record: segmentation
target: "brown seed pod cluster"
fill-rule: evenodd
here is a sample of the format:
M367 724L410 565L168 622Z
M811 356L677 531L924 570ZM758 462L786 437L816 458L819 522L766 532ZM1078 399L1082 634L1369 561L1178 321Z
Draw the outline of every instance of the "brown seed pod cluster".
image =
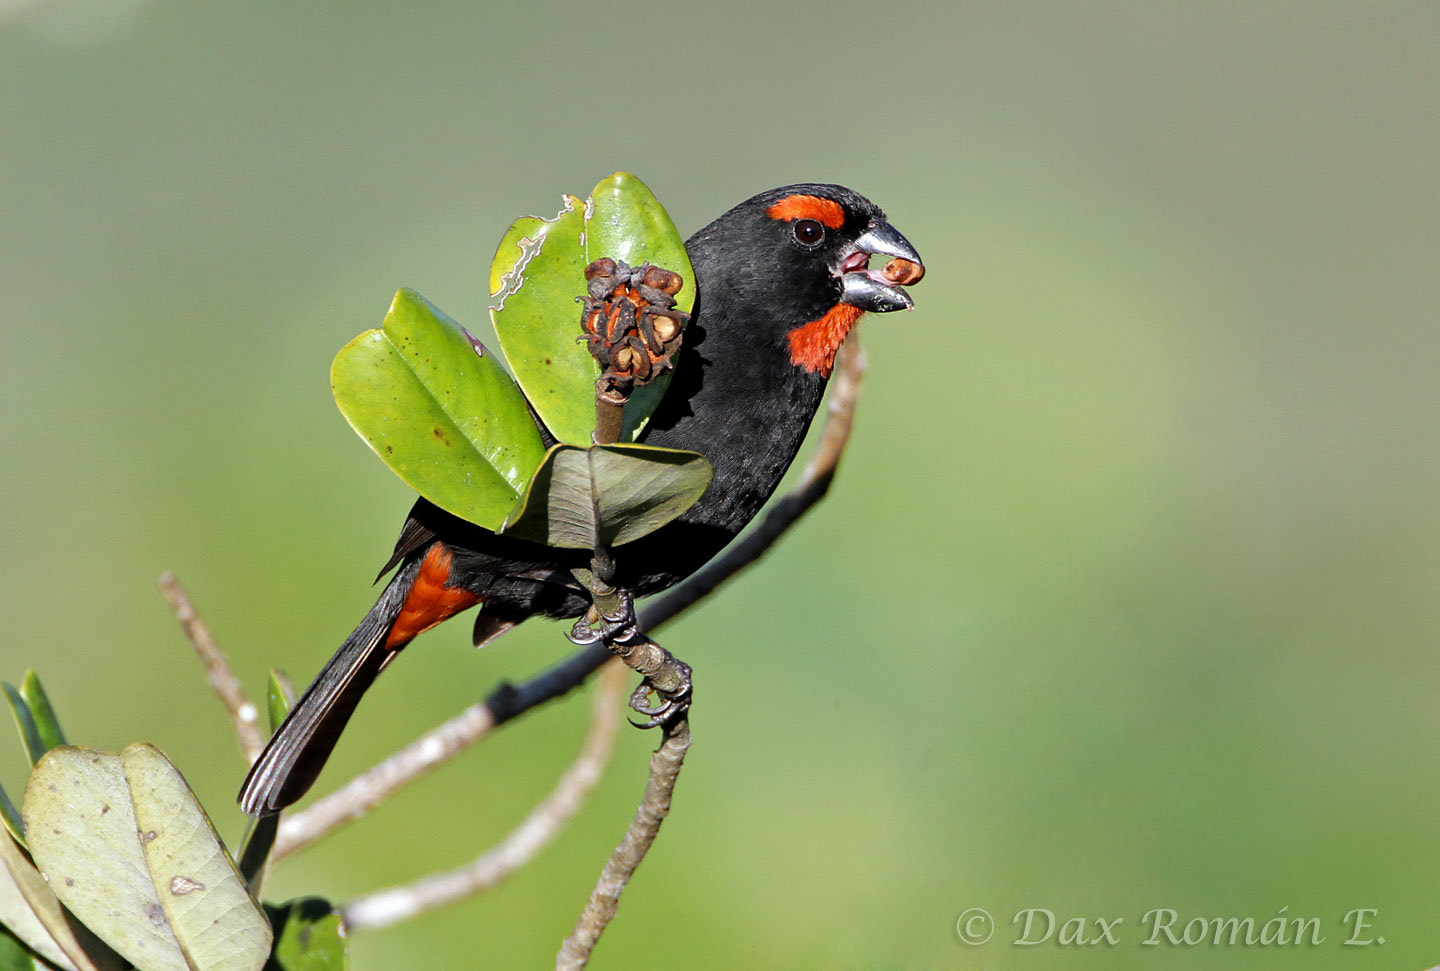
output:
M900 285L909 285L917 282L924 276L924 266L902 258L895 258L888 262L883 269L883 274L888 281Z
M675 296L684 284L678 273L647 263L635 267L607 257L596 260L586 267L587 295L576 299L583 303L582 328L591 353L603 369L601 382L614 386L642 385L673 367L673 356L680 346L682 329L689 315L675 308Z

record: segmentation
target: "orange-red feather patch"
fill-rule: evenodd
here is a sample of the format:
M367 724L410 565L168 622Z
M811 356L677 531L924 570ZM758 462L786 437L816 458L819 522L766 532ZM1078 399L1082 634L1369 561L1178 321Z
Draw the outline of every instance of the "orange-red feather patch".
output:
M822 317L791 331L789 337L792 363L807 370L828 377L833 368L836 355L845 338L864 312L860 308L840 302Z
M479 602L480 598L467 590L445 586L450 575L453 558L451 551L442 543L437 542L427 552L415 581L392 627L385 644L386 648L397 650L420 634L465 609Z
M831 229L840 229L845 223L845 214L843 208L832 200L812 195L794 194L783 198L768 208L766 212L769 217L776 220L792 221L802 219L812 219Z

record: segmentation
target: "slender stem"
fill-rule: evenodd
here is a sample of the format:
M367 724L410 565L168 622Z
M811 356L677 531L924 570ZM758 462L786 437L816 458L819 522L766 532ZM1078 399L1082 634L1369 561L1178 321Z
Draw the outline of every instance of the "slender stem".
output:
M183 586L172 573L166 572L158 579L159 588L172 609L205 668L207 680L230 714L238 744L247 765L252 764L263 749L264 740L259 728L259 710L246 696L241 682L233 673L227 658L200 617Z
M556 959L556 969L579 969L586 965L599 938L618 910L619 898L658 834L661 825L669 813L675 784L691 742L688 720L683 718L669 733L650 761L650 773L643 799L628 830L606 864L570 936L564 941Z
M605 645L596 643L516 687L507 682L499 684L483 703L472 705L303 810L283 816L272 859L276 863L344 825L359 819L395 792L453 758L503 724L541 704L571 692L614 655Z
M580 753L547 797L504 840L468 864L450 872L431 874L405 885L375 891L352 900L341 909L349 930L371 930L404 920L472 894L492 889L533 859L555 837L583 803L603 773L611 755L619 719L619 698L624 684L625 668L613 663L603 675L593 701L590 726Z

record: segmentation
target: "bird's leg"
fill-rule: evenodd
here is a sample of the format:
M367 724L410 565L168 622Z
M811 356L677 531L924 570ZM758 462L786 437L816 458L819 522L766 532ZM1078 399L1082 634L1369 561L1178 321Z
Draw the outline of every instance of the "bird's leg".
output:
M648 720L631 723L641 728L664 726L667 730L685 717L690 706L693 686L690 666L676 658L669 651L633 627L633 637L619 639L611 643L611 648L625 663L642 676L643 680L631 695L630 707ZM648 700L653 693L659 702L652 707Z
M626 590L614 590L609 598L596 593L596 601L585 614L578 619L567 636L574 643L584 646L603 641L613 649L616 641L623 637L640 635L632 596ZM591 580L599 587L600 582Z
M693 685L691 668L649 637L639 628L631 594L627 590L609 588L592 575L597 601L575 624L568 636L576 644L587 645L602 642L644 679L631 695L630 708L646 718L644 722L631 722L640 728L671 727L684 717L690 705ZM657 697L657 705L649 704L651 694Z

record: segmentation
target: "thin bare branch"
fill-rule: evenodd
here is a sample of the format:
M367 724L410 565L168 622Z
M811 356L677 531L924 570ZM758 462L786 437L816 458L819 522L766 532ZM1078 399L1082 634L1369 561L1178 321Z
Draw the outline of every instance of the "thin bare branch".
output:
M590 725L582 750L551 792L505 840L464 867L446 873L432 874L406 885L384 889L356 898L343 907L345 921L350 930L368 930L383 927L454 901L462 897L494 888L530 860L558 834L568 820L576 813L601 776L612 752L619 718L619 697L625 681L625 668L616 662L604 673L594 697Z
M650 772L642 801L628 830L607 862L571 935L564 941L556 959L556 969L577 969L585 967L601 934L618 910L619 898L655 839L662 823L669 813L675 784L691 742L688 719L682 719L667 736L650 761Z
M492 714L483 703L470 707L420 737L304 810L287 816L282 820L272 855L272 862L278 862L339 827L360 818L399 789L452 758L488 734L496 726Z
M338 828L364 816L393 793L435 769L485 737L498 726L544 702L558 697L581 685L592 672L615 656L602 644L578 653L516 687L505 682L495 688L485 702L469 707L300 812L283 817L271 862L278 862Z
M258 709L246 696L241 682L235 677L227 659L193 605L185 589L174 575L168 571L159 578L158 585L204 665L208 682L230 714L238 744L247 765L252 764L261 752L264 742L258 720Z

